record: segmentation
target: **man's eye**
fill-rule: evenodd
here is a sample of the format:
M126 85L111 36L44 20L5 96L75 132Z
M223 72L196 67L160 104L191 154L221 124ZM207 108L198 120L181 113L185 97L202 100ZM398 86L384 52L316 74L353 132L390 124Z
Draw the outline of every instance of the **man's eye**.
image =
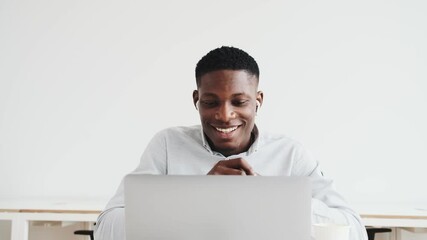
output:
M211 107L216 105L218 103L215 101L201 101L201 102L204 106Z
M245 105L248 101L249 100L236 100L238 101L234 101L233 104L236 106L241 106Z

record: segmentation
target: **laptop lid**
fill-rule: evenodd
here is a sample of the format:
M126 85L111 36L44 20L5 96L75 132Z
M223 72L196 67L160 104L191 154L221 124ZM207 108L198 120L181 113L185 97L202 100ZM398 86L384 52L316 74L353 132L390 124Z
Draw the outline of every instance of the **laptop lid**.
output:
M131 174L125 177L125 212L126 234L127 240L163 239L168 240L226 240L257 240L261 239L278 240L290 239L295 240L309 240L311 229L311 192L309 179L301 177L206 176L176 176Z

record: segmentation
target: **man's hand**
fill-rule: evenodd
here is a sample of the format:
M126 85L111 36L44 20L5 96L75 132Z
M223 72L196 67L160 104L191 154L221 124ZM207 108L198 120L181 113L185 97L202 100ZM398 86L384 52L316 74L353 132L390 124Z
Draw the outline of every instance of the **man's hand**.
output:
M251 166L248 163L248 162L241 158L235 158L237 159L223 160L219 161L208 173L208 175L257 175L253 170Z

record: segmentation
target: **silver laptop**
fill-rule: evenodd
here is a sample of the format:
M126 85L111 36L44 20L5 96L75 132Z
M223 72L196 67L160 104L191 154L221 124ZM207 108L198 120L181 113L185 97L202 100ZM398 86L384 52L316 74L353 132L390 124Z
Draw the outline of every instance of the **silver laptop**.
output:
M275 240L309 240L311 228L311 192L309 179L301 177L264 177L242 176L168 176L131 174L125 177L125 210L126 236L127 240L258 240L262 239Z

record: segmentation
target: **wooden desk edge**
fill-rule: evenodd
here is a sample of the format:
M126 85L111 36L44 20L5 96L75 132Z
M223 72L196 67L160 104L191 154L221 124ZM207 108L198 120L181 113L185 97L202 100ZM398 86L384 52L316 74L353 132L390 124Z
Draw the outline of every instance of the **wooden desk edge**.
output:
M427 216L410 216L392 215L384 215L366 214L362 214L361 216L362 220L364 218L368 218L385 219L418 219L427 220Z
M13 213L46 213L71 214L100 214L101 212L102 211L96 210L53 210L55 209L50 210L30 209L0 209L0 212Z

